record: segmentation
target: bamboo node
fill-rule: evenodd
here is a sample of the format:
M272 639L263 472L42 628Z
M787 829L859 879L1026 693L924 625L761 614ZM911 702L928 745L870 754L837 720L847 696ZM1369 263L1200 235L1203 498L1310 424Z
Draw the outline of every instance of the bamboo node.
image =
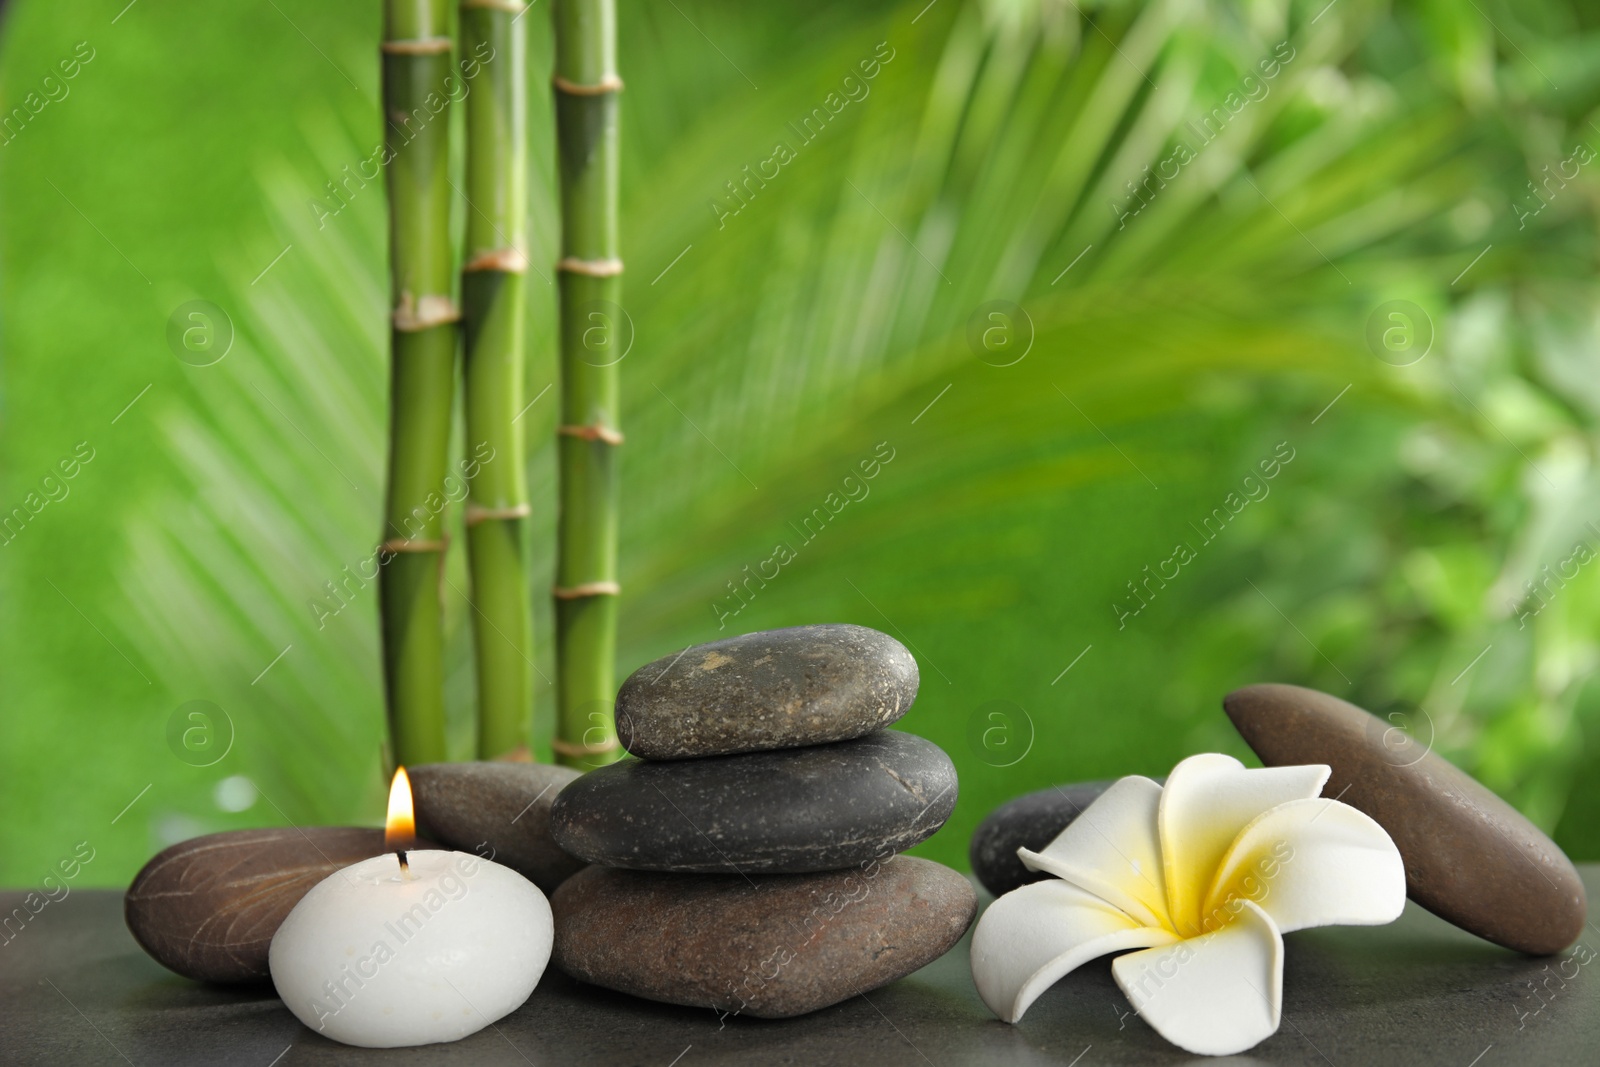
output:
M604 742L593 744L578 744L566 741L560 738L552 738L552 750L559 755L574 758L603 755L616 750L620 747L619 742L614 737Z
M425 295L417 297L408 292L402 292L392 314L393 328L402 332L417 332L437 326L455 322L460 319L460 312L453 299L446 295Z
M615 258L588 260L569 256L561 259L556 266L559 271L599 278L616 276L623 273L624 266L622 260Z
M552 84L558 91L575 96L599 96L622 91L624 87L622 79L613 73L604 77L597 83L587 84L573 82L558 75L552 75Z
M620 596L620 585L614 581L597 581L569 587L556 586L552 588L552 593L555 598L562 600L570 600L603 595Z
M518 274L525 273L528 267L529 260L525 250L518 248L509 247L479 251L463 265L463 272L488 271L496 271Z
M469 503L465 511L465 525L470 528L481 522L491 520L507 520L531 516L531 505L527 503L505 507L491 508Z
M563 425L558 427L557 434L593 441L597 440L613 446L619 446L623 444L625 439L621 432L600 424L592 425Z
M394 55L433 55L451 52L453 42L449 36L414 39L388 40L381 42L382 53Z
M519 0L461 0L460 7L464 9L474 8L503 11L514 14L521 14L529 6Z
M447 545L447 540L417 540L406 538L397 538L384 541L380 550L391 553L428 553L445 552Z

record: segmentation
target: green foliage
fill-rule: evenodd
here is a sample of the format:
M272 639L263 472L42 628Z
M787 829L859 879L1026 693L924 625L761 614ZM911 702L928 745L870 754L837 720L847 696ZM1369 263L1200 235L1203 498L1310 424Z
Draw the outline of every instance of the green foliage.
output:
M1387 712L1520 805L1580 858L1600 858L1594 686L1600 569L1570 562L1532 615L1521 584L1571 559L1597 509L1593 164L1537 200L1527 187L1591 142L1600 52L1579 4L1062 3L949 0L888 8L621 4L626 309L620 674L693 641L805 621L856 621L901 636L923 665L923 693L903 725L944 745L961 769L963 794L950 826L919 851L961 866L974 823L1002 799L1060 781L1162 771L1201 748L1247 753L1218 709L1224 691L1257 680L1294 680ZM380 140L371 18L285 2L284 17L229 10L200 30L157 8L126 13L68 97L3 149L7 502L86 435L105 444L98 459L4 551L8 698L1 772L12 810L50 812L0 829L0 875L22 882L85 836L107 857L85 875L117 883L165 840L237 825L376 820L381 722L374 585L349 578L376 545L385 399L382 187L355 187L338 213L323 186ZM57 55L116 13L19 6L5 44L6 101L37 80L32 57ZM534 12L533 264L555 258L548 30ZM226 308L238 336L222 363L187 367L165 348L164 317L195 296ZM470 754L471 667L462 552L446 567L452 745ZM225 709L236 737L222 761L196 768L168 749L168 718L196 697ZM553 382L553 288L530 273L530 399ZM527 410L532 500L553 501L553 390ZM1418 307L1392 343L1434 335L1427 356L1369 349L1369 317L1397 299ZM193 68L158 63L169 34L209 33ZM214 786L246 775L261 797L244 812L219 811ZM548 584L554 515L535 503L534 572ZM539 618L541 707L550 708L548 606ZM197 99L215 147L183 157ZM781 544L793 553L774 578L751 579ZM1221 135L1201 146L1195 131L1221 106ZM994 300L1025 308L1023 320L979 313ZM150 381L152 390L113 427L108 419Z

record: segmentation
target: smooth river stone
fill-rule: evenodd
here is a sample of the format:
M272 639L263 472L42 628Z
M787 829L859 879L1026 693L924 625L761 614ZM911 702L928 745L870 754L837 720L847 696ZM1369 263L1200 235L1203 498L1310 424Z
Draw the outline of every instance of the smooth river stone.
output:
M905 850L932 835L947 819L957 799L957 775L949 757L933 743L910 734L887 730L860 739L807 748L667 762L628 759L590 772L560 792L550 815L554 838L567 852L600 865L645 870L710 873L801 872L841 869Z
M204 836L172 845L152 858L135 878L125 896L125 920L136 941L160 964L188 978L215 983L243 983L269 980L268 951L272 937L289 912L312 887L337 870L385 852L382 829L310 827L231 831Z
M620 742L631 754L650 759L677 759L797 747L856 738L888 726L903 716L916 698L920 679L915 659L899 641L874 629L848 624L821 624L747 634L693 647L643 666L627 679L616 698L616 724Z
M1227 714L1251 748L1269 766L1326 763L1333 773L1323 792L1365 812L1387 830L1404 859L1409 897L1440 917L1490 941L1531 954L1553 954L1569 946L1580 934L1586 919L1586 894L1575 868L1560 848L1522 815L1487 788L1431 750L1431 739L1415 740L1392 724L1333 696L1297 686L1264 683L1234 691L1223 700Z
M421 764L408 768L419 833L450 848L477 855L515 869L547 893L585 865L559 848L550 832L550 809L561 789L581 775L574 769L554 765L499 762Z
M974 873L986 889L997 897L1022 885L1053 876L1026 868L1016 854L1019 846L1040 852L1114 782L1109 780L1062 785L1017 797L992 811L977 827L969 845L969 859Z
M552 899L556 930L553 960L565 973L586 982L648 999L764 1018L783 1018L815 1011L904 977L940 957L958 943L974 917L977 899L969 882L957 872L931 861L901 856L843 871L785 875L674 875L590 867L566 881Z

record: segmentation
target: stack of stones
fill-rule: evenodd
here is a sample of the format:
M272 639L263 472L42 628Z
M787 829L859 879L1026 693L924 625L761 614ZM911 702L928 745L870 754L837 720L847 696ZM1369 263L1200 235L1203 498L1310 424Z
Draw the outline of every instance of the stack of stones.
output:
M877 631L853 625L817 625L746 635L691 648L638 669L624 684L617 699L618 738L634 758L586 774L563 789L551 807L551 831L562 849L594 865L566 880L552 898L556 927L553 961L566 973L586 982L650 999L769 1018L802 1015L876 988L930 963L958 943L975 914L976 897L965 877L937 863L896 854L931 836L949 817L958 795L955 768L938 746L910 734L884 729L907 712L919 687L916 662L902 644Z

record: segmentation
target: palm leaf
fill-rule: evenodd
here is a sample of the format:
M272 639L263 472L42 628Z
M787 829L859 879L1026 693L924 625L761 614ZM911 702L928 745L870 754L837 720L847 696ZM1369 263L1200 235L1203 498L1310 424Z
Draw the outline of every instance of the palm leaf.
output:
M737 28L712 9L625 6L628 310L637 339L626 363L622 670L720 632L718 603L782 542L797 557L733 616L738 630L838 618L897 632L923 659L924 696L906 724L956 753L968 794L932 855L959 857L965 829L997 798L1070 777L1162 769L1198 743L1241 750L1214 713L1215 690L1279 667L1337 688L1324 659L1295 650L1279 607L1320 640L1327 599L1313 561L1291 554L1256 593L1241 580L1273 566L1278 533L1321 498L1306 469L1323 463L1354 484L1398 482L1330 459L1427 419L1463 422L1453 397L1397 379L1363 349L1361 322L1399 279L1443 308L1451 276L1478 246L1435 225L1509 150L1482 136L1455 90L1405 68L1377 77L1360 54L1384 7L1347 0L1310 25L1310 8L1272 3L1219 34L1227 6L969 2L881 15L837 8L818 35L790 34L756 16ZM323 175L364 154L373 121L352 109L310 136L304 157L263 177L290 257L266 280L235 295L240 345L208 416L163 413L171 452L194 458L192 492L152 502L129 542L126 630L173 687L198 680L241 720L237 760L291 819L348 819L374 798L381 722L371 587L321 628L307 602L374 543L383 404L380 194L367 190L321 231L302 202ZM1111 601L1283 439L1308 455L1276 489L1283 513L1259 506L1128 629L1118 630ZM1288 38L1296 57L1142 212L1119 225L1127 184L1168 157L1188 127ZM1005 771L967 744L973 712L995 698L1030 709L1037 753ZM994 299L1021 305L1032 324L1032 349L1014 367L989 366L968 344L968 321ZM451 564L452 706L462 754L471 702L459 558ZM811 540L796 530L884 440L896 457ZM534 500L552 501L549 398L529 410ZM794 127L854 75L867 89L806 141ZM1372 692L1391 686L1381 651L1350 646L1346 670ZM738 202L727 191L781 143L795 156ZM551 194L547 153L536 168L535 231L549 259ZM529 397L552 381L548 349L532 362ZM535 298L533 337L550 338L548 293ZM881 41L894 53L869 82L859 72ZM1340 515L1356 533L1382 529L1380 515ZM537 566L548 574L549 514L542 514ZM1348 574L1371 592L1386 580L1370 566ZM1336 418L1311 419L1348 385ZM1504 253L1540 237L1496 236Z

